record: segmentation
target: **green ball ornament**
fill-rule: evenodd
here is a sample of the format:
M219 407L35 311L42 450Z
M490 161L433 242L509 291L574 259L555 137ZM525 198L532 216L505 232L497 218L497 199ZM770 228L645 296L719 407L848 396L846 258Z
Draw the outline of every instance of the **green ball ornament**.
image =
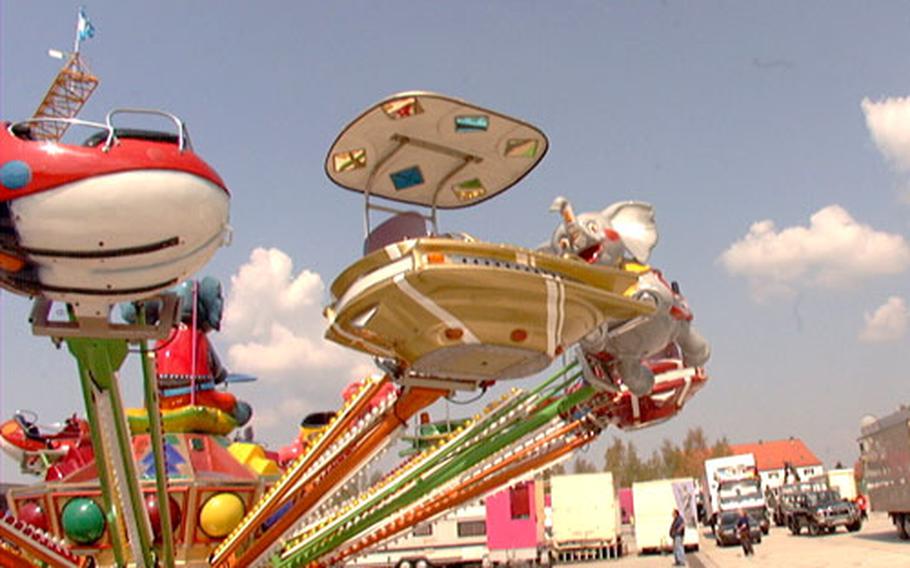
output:
M64 507L62 513L62 523L65 536L76 544L89 545L94 543L102 537L106 525L104 515L101 509L93 499L80 497L69 500Z

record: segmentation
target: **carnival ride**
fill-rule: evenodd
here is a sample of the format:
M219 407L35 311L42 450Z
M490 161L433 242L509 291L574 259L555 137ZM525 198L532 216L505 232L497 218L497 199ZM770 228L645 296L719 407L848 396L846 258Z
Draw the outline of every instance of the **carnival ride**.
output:
M205 333L219 327L221 316L220 285L208 277L200 282L188 281L172 292L180 298L180 321L168 337L155 343L151 351L156 354L152 399L156 401L163 466L156 464L154 436L149 435L149 407L126 410L130 439L124 460L135 466L141 508L129 510L135 518L146 518L150 532L149 553L157 553L151 559L167 564L161 551L165 540L169 540L173 563L204 563L213 545L226 535L259 498L267 484L282 472L276 462L277 456L252 442L230 442L223 436L246 423L250 416L249 406L230 393L215 389L215 384L231 382L231 376L220 365ZM69 441L69 446L38 462L45 467L32 467L28 471L42 475L45 483L11 489L8 500L19 518L36 527L63 536L78 553L91 556L104 565L122 564L116 556L116 526L103 509L102 465L110 459L87 438L88 426L73 417L55 438L47 438L44 443ZM3 426L1 439L19 450L23 437L38 445L35 422L21 414ZM155 302L128 306L125 320L130 321L141 314L153 317ZM165 500L159 500L155 485L160 477L166 481ZM147 560L133 558L132 563L145 564ZM80 426L86 435L74 437ZM170 527L165 530L163 517L167 516ZM248 382L250 377L241 377L239 382ZM70 430L69 438L60 435Z
M89 424L75 415L68 418L62 423L45 426L37 423L37 415L27 411L18 411L13 418L0 424L0 448L20 464L24 473L43 473L49 466L69 452L71 448L79 447L90 444Z
M109 112L102 124L73 118L36 118L5 125L0 134L0 151L5 159L0 180L4 237L0 251L4 260L0 285L14 293L72 304L77 314L92 317L107 316L111 304L143 299L175 285L203 266L224 242L228 228L229 193L219 175L192 151L185 124L172 114L151 110L120 109ZM76 124L99 130L80 145L35 139L30 125L48 121ZM173 122L176 133L114 127L114 119L125 114L157 114Z
M326 338L375 357L382 372L347 388L341 409L305 418L295 442L275 454L250 441L231 444L224 436L250 419L251 407L215 387L231 381L205 335L220 324L222 301L218 281L182 282L208 260L227 235L228 192L218 175L191 151L184 123L171 115L176 134L114 127L112 111L103 124L53 116L7 125L0 139L5 158L0 186L0 286L37 298L32 330L65 340L79 365L89 429L63 428L59 438L20 415L1 430L46 481L9 492L14 520L0 522L0 558L14 565L40 562L81 567L88 557L110 565L323 566L342 564L421 522L568 458L609 426L636 429L673 417L706 381L707 344L690 327L691 315L678 287L644 264L658 237L649 205L625 201L598 214L575 215L564 197L553 203L563 218L548 246L535 249L480 241L464 233L439 231L438 210L474 206L513 187L539 163L550 144L541 130L515 118L442 95L414 91L392 96L371 107L345 128L329 150L325 169L332 182L364 195L365 253L332 283ZM578 347L573 360L532 390L511 389L470 419L424 425L402 463L366 491L345 501L341 489L366 470L405 432L410 418L456 391L485 391L498 381L531 376ZM117 374L130 342L139 344L146 406L126 412L119 393ZM65 144L34 130L47 121L99 128L83 146ZM52 301L66 302L69 321L54 321L49 316ZM109 320L112 305L129 301L121 324ZM392 214L373 228L373 214Z
M11 495L13 512L29 510L75 547L112 564L153 565L156 561L155 532L165 536L158 549L165 564L174 565L170 507L147 507L116 375L133 341L141 352L146 404L150 425L150 462L156 502L169 502L160 407L146 340L167 337L176 320L178 304L176 295L162 293L205 265L228 234L229 191L217 173L193 152L184 122L171 114L141 108L110 111L102 124L74 118L94 88L79 53L80 42L91 27L81 10L75 47L32 119L3 125L0 137L0 288L35 299L31 320L34 333L65 341L78 365L92 444L70 448L60 463L50 464L47 473L57 472L64 486L48 482L36 488L34 497ZM157 300L161 302L159 324L111 322L111 309L116 302ZM126 114L155 115L172 122L175 133L125 128L114 122ZM64 142L60 137L73 124L97 131L80 145ZM36 558L55 552L39 539L29 553ZM50 314L54 301L65 303L67 317L61 321ZM88 484L81 496L65 493L76 481ZM149 511L162 523L159 531L153 531Z
M327 176L340 186L365 194L365 257L345 269L331 286L333 301L326 311L329 321L328 339L385 359L401 383L472 389L483 382L529 376L546 368L554 358L596 326L652 312L653 307L622 294L636 280L635 274L610 267L591 267L574 259L539 253L521 247L482 242L463 234L443 234L438 229L437 210L474 206L509 189L540 162L549 145L541 130L516 119L451 98L429 93L405 93L377 104L348 126L331 147L326 163ZM430 212L406 211L373 203L377 197L419 207ZM381 211L395 214L371 231L370 213Z
M332 283L326 338L373 355L386 374L358 399L362 405L383 385L399 385L350 432L344 417L361 413L345 407L247 518L215 550L210 560L216 566L244 566L270 562L274 566L338 565L423 520L439 516L455 506L568 457L573 450L590 442L608 425L635 429L675 415L708 378L701 369L689 366L680 353L642 353L639 360L653 376L653 385L640 395L632 392L613 368L610 380L591 381L590 363L584 354L532 391L515 390L459 427L439 429L415 442L417 452L376 485L346 503L332 505L328 494L370 463L410 416L430 403L457 390L485 389L494 381L532 375L587 336L603 328L616 335L650 325L663 306L639 291L643 275L653 274L649 267L624 262L615 266L594 263L568 249L561 254L482 242L461 233L439 234L437 210L470 205L506 190L538 163L547 140L534 126L436 93L405 93L377 103L346 128L330 149L326 162L327 175L340 186L364 193L366 237L363 256ZM663 328L692 317L669 317L650 327L675 345L681 333ZM419 212L373 203L377 196L424 208ZM371 216L376 210L393 216L371 230ZM678 311L685 302L674 287L671 305Z

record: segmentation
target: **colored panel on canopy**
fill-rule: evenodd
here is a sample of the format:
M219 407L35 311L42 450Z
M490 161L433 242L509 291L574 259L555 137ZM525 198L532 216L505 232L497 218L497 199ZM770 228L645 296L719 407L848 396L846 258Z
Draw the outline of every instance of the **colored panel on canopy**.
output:
M460 183L453 186L452 190L461 202L467 202L478 199L486 194L486 190L479 178L475 178Z
M383 110L389 118L396 120L413 116L423 113L423 110L417 98L410 96L392 100L382 105Z
M538 141L534 139L510 139L506 145L505 156L509 158L532 158L536 156L538 145Z
M424 183L424 179L419 167L413 165L412 167L390 174L390 177L394 186L397 191L403 190L420 185Z
M546 154L548 143L543 131L525 122L460 100L432 93L412 92L397 95L376 104L357 118L343 130L330 149L325 162L326 173L333 182L347 189L395 201L441 209L465 207L479 203L513 186L532 170ZM362 148L369 157L365 166L340 170L335 158ZM458 188L460 181L482 179L483 195L472 195L474 188ZM421 182L401 174L413 168L419 169Z
M192 472L188 467L179 467L187 464L187 461L174 445L165 441L164 444L164 452L167 477L172 478L189 477ZM141 476L146 479L154 479L156 476L156 468L154 455L150 448L141 459L137 460L140 467Z
M334 154L333 159L334 172L343 172L355 169L364 168L367 166L366 150L362 148Z
M169 434L162 439L168 477L173 479L182 478L191 478L193 474L193 469L186 454L186 450L180 437ZM133 453L138 466L140 476L144 479L154 479L156 471L153 452L149 434L133 436Z
M489 126L489 117L485 115L479 115L475 116L455 116L455 128L456 132L486 132Z

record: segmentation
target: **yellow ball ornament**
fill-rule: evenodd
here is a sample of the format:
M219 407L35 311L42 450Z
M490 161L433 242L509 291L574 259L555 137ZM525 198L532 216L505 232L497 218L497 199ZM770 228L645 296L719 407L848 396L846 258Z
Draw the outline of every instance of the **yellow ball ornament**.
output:
M221 538L226 536L238 525L245 515L245 507L242 500L235 494L225 492L213 495L204 504L199 515L200 526L205 534L212 538Z

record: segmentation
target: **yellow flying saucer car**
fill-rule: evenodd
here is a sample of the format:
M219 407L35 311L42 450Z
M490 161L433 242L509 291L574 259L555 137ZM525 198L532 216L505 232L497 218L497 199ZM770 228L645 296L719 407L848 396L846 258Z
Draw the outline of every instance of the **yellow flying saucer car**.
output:
M432 93L415 92L397 95L376 104L344 129L327 155L326 170L332 182L365 195L366 255L342 272L331 286L332 302L325 311L330 323L327 339L396 363L413 380L443 380L472 386L484 381L525 377L546 368L555 357L602 323L652 313L653 307L626 294L638 279L634 273L510 245L481 242L464 235L439 234L436 211L475 205L512 187L537 165L549 147L545 134L530 124L459 100ZM377 197L423 208L419 211L409 211L370 202ZM374 210L394 215L373 229L370 220Z

